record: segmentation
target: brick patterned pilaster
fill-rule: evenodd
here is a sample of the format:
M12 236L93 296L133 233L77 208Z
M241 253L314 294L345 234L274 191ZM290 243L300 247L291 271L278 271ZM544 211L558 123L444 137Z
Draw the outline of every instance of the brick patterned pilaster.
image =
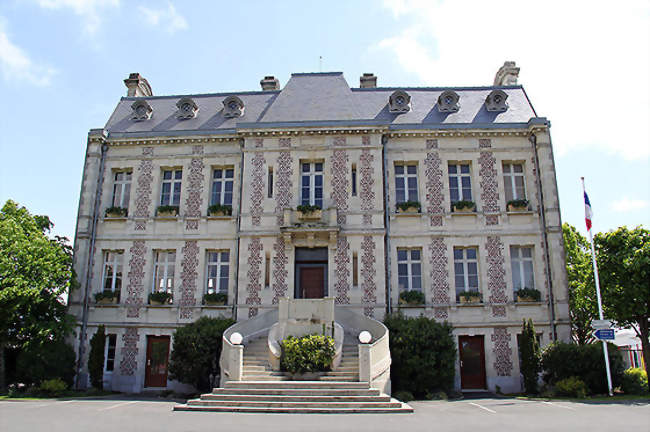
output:
M261 283L263 261L262 260L262 254L263 246L259 237L252 237L248 247L249 255L248 259L247 284L247 291L248 295L246 299L246 304L249 305L249 309L248 318L255 317L258 313L258 307L261 303L260 292L262 288Z
M192 319L193 313L193 308L196 304L196 300L195 296L197 289L197 281L198 275L197 271L199 258L199 249L197 241L186 241L181 250L182 254L180 280L181 278L180 319Z
M427 211L430 215L430 226L442 226L443 222L442 212L444 214L443 201L443 186L442 177L443 173L441 167L441 159L438 152L438 141L433 139L426 141L427 150L429 151L424 162L425 169L426 187Z
M443 237L432 237L429 245L430 259L430 275L433 303L439 305L446 305L450 303L449 286L449 277L447 248ZM448 307L434 307L434 314L435 318L448 319Z
M263 212L262 203L265 188L264 167L266 161L262 152L256 152L252 159L252 168L251 191L250 199L251 205L250 209L252 224L254 226L259 226L261 222L261 216Z
M136 218L148 218L150 214L151 197L152 193L153 171L153 162L149 159L143 159L136 170L138 175L137 178L135 202L135 209L132 215ZM146 221L140 220L135 222L134 229L137 230L146 230ZM143 147L143 156L153 156L153 147Z
M362 254L361 259L361 274L362 280L361 284L363 291L362 303L364 304L364 314L370 317L374 316L374 306L376 303L376 294L377 288L374 279L376 272L375 266L376 262L376 256L375 251L376 247L374 239L372 236L368 235L363 237L361 245Z
M133 242L130 251L129 270L127 276L128 280L126 305L128 318L135 318L139 317L139 311L143 304L144 284L144 269L146 262L145 256L147 252L146 246L144 240L137 240Z
M290 151L281 151L277 159L277 177L275 181L276 185L275 197L276 201L276 206L275 211L278 225L283 225L284 221L284 208L290 208L293 200L293 183L291 179L293 170L293 159ZM280 139L281 147L283 141L289 141L289 144L284 146L290 145L290 139Z
M363 225L372 225L372 215L370 212L374 209L375 193L373 189L374 187L374 169L373 167L374 155L371 154L370 149L364 148L362 151L360 158L360 179L359 196L363 213Z
M337 241L337 246L334 259L335 265L335 277L336 281L334 285L335 291L335 300L336 304L349 304L350 302L349 294L350 284L350 245L345 236L339 235Z
M492 315L495 317L504 317L506 314L505 304L507 301L506 293L505 270L505 259L503 251L504 246L499 236L488 236L486 245L487 253L487 269L489 296L489 302L497 305L492 306Z
M480 196L482 203L482 210L487 213L496 213L500 211L499 206L499 196L496 165L496 159L491 151L481 151L478 162L479 164L480 188ZM498 215L488 215L486 218L486 225L498 225Z
M331 200L338 210L337 215L337 224L342 225L346 223L346 217L345 213L348 209L348 187L349 183L348 174L347 163L349 159L346 150L334 149L331 158L331 172L332 180ZM345 142L345 138L335 138L335 146L338 139L342 140L343 145Z
M201 209L203 202L203 188L204 176L203 172L204 166L202 158L195 158L191 160L188 178L188 187L186 201L186 208L185 215L188 217L192 217L197 218L201 216ZM191 220L186 222L186 229L190 230L194 230L198 229L198 220Z
M495 354L495 360L493 366L498 376L511 376L513 367L512 356L512 350L510 346L511 336L508 332L506 327L495 327L491 339L493 346L492 352Z
M276 240L273 247L275 254L273 261L273 286L274 296L271 304L277 304L279 300L287 295L288 285L288 272L287 268L288 262L288 258L286 252L285 237L279 235Z
M137 361L138 349L137 345L140 337L138 333L138 328L134 327L128 327L122 337L123 345L121 349L120 374L124 376L130 376L134 375L137 369Z

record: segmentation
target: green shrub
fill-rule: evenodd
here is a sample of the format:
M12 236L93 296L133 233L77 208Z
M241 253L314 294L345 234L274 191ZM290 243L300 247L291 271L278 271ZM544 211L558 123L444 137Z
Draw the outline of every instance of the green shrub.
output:
M471 209L475 207L475 202L467 200L462 200L458 201L452 202L452 208L455 208L454 207L459 210L466 209Z
M103 389L104 355L106 338L104 326L100 325L90 341L90 348L88 362L88 369L90 377L91 385L99 390Z
M111 299L111 300L116 297L117 297L118 293L117 292L109 291L101 291L94 294L95 301L98 302L101 300L106 299Z
M209 214L213 215L217 213L221 212L226 215L231 216L232 214L232 206L230 205L213 204L208 207L208 210Z
M157 214L166 213L174 213L177 215L179 211L179 206L167 205L162 205L157 207Z
M203 298L205 303L220 303L227 304L228 297L227 293L222 293L218 292L216 293L206 293Z
M45 395L53 397L62 395L67 389L68 385L64 381L59 378L53 378L55 379L46 380L41 383L39 387L39 391Z
M541 356L539 344L538 344L532 319L529 319L527 323L524 319L520 342L521 362L521 371L524 381L524 389L527 394L536 394L538 391L538 377L541 370Z
M523 288L516 291L517 296L527 298L529 298L537 302L541 300L541 294L539 290L532 288Z
M582 345L578 345L561 342L555 342L547 347L542 354L542 365L544 382L554 385L559 381L572 377L578 377L585 383L590 394L604 394L608 392L604 357L601 343ZM616 346L609 344L608 349L611 374L614 387L619 386L623 375L623 360Z
M105 216L107 216L110 214L117 214L123 217L126 217L128 213L128 209L127 208L117 207L113 206L115 207L110 207L105 210Z
M407 391L397 391L392 394L392 397L398 400L403 402L407 402L411 401L415 399L414 395L411 392Z
M158 302L164 304L171 303L172 298L172 294L165 291L158 291L149 294L149 300L150 304L153 301Z
M282 349L281 360L281 370L293 373L298 373L327 371L331 369L332 364L335 353L334 339L329 336L315 334L301 337L296 337L290 336L279 343Z
M477 290L467 290L469 291L464 291L459 293L459 297L469 299L475 297L481 298L481 295L479 291Z
M46 380L58 378L65 382L68 386L72 385L75 372L75 363L76 355L73 348L62 340L56 340L40 344L34 344L24 348L18 355L16 363L16 382L24 383L26 385L37 385Z
M425 298L424 294L420 291L416 290L412 290L408 291L402 291L399 296L400 304L406 303L412 305L421 305L425 304Z
M621 386L621 388L625 394L630 394L640 395L648 393L648 378L647 374L645 370L641 368L631 368L624 371Z
M508 207L509 206L518 207L528 207L529 203L530 202L526 199L515 199L507 202Z
M215 378L220 374L219 361L222 349L222 333L236 321L228 318L219 318L201 317L195 322L179 328L174 333L172 350L169 367L170 378L185 383L193 385L198 391L209 391L212 384L209 379L211 374Z
M405 211L412 207L417 208L418 212L422 211L421 210L421 203L417 201L407 201L405 202L397 203L396 206L399 210Z
M579 398L586 398L588 391L587 386L580 378L576 377L570 377L561 380L555 383L555 391L558 396L563 396Z
M297 210L302 213L305 214L309 214L322 209L321 208L321 207L317 205L302 204L297 206Z
M406 391L411 393L418 398L422 398L439 391L443 391L448 394L453 388L455 372L456 346L452 333L452 327L447 323L438 323L434 320L421 316L417 318L405 317L399 313L385 316L384 324L388 327L392 361L391 368L391 377L392 387L395 392Z

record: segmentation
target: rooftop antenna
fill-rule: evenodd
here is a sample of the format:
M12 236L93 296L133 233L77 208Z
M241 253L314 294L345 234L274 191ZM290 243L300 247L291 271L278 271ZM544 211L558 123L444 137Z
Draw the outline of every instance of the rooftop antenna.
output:
M319 56L319 72L322 72L322 61L323 57L321 56Z

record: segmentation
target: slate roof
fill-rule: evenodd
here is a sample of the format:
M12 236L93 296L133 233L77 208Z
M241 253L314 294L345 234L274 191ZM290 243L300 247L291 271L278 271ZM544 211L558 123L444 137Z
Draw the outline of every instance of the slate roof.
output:
M283 90L192 95L158 96L139 98L123 96L104 128L111 135L139 136L216 133L231 133L240 128L255 128L293 126L322 126L385 125L392 129L485 128L522 127L537 116L522 86L450 87L440 88L410 87L390 88L350 88L342 73L293 73ZM399 89L408 92L411 97L411 111L401 114L389 113L388 100L391 93ZM508 110L504 112L487 112L484 104L486 96L493 90L498 88L508 94ZM440 113L436 105L438 97L442 92L451 89L459 94L460 111L452 113ZM181 121L175 117L177 100L185 96L191 97L199 107L197 117ZM224 118L222 100L231 95L236 95L243 101L245 108L243 116L236 118ZM145 99L153 109L152 119L133 122L131 105L134 101Z

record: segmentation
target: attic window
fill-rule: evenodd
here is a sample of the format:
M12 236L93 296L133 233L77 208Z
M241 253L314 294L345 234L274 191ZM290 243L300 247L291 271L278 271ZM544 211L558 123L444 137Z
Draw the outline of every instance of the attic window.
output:
M442 92L438 99L438 108L440 112L456 112L460 109L459 102L459 96L456 92L449 90Z
M223 107L224 105L223 111L224 117L229 118L241 117L244 113L244 103L239 97L235 96L229 96L223 100Z
M132 110L133 110L132 114L131 119L135 121L142 121L150 119L152 115L153 110L149 104L144 100L139 100L134 102L131 106Z
M486 98L485 102L486 110L490 112L502 112L508 110L508 105L506 101L508 96L504 91L496 89L492 91Z
M392 113L404 113L410 111L411 107L411 98L409 94L402 90L398 90L393 92L389 98L389 111Z
M197 114L199 109L197 104L189 97L182 97L176 104L178 109L176 113L176 117L181 120L186 119L194 118Z

